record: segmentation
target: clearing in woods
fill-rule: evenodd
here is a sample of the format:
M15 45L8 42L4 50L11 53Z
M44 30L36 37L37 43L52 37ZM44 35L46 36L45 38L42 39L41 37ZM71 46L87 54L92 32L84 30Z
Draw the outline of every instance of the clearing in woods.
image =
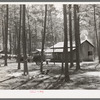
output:
M21 62L21 68L19 71L17 68L17 63L15 62L8 63L8 66L3 66L3 64L1 64L0 71L0 89L5 90L11 90L15 89L19 90L40 89L66 89L70 90L77 89L98 89L99 91L100 87L100 65L96 64L99 62L97 61L93 62L82 62L81 65L81 70L80 70L76 72L74 67L69 70L70 74L71 81L70 82L66 82L64 81L64 77L65 76L61 75L61 63L56 63L55 65L52 63L47 64L49 65L44 64L43 69L44 69L44 74L40 74L40 67L34 63L28 63L28 65L29 75L25 76L23 74L23 65ZM46 71L49 70L48 74L46 74Z

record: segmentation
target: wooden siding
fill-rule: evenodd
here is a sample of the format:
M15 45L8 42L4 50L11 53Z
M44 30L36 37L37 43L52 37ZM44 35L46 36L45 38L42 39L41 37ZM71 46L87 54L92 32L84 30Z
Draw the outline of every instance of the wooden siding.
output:
M94 59L94 47L90 42L86 41L85 40L82 44L81 42L80 49L80 61L93 61ZM53 57L51 60L52 61L54 61L57 62L55 61L60 62L62 61L62 58L63 52L54 52ZM73 60L76 61L76 49L74 49L73 52ZM70 62L70 52L68 52L68 59ZM59 46L59 48L60 48L60 47Z
M89 42L85 42L81 44L81 46L80 50L81 48L80 52L80 56L83 61L93 61L94 59L94 48ZM93 54L88 54L91 52Z

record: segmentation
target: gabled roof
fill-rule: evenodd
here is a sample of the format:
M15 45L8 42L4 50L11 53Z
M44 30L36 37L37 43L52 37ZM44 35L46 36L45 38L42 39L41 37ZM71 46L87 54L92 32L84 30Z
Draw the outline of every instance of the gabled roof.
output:
M82 44L87 41L88 43L94 47L94 45L91 40L87 39L86 39L82 41L81 40L81 44Z
M56 48L55 49L59 48L63 48L64 46L64 42L59 42L53 46L50 47L50 49ZM82 39L81 44L85 42L86 41L92 45L94 48L93 42L92 44L91 40L87 39L84 40L83 41ZM70 47L70 42L68 42L68 47ZM73 47L75 47L75 42L73 42Z
M59 42L53 46L49 47L52 48L60 48L58 47L63 48L64 44L64 42Z
M52 49L53 48L63 48L64 46L64 42L59 42L53 46L49 47ZM68 47L70 47L70 42L68 42ZM75 47L75 42L73 42L73 47Z

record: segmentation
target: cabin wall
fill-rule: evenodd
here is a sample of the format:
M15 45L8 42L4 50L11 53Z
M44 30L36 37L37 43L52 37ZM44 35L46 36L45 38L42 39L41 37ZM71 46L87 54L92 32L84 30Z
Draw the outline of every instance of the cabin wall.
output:
M85 42L81 44L80 53L80 58L84 61L93 61L94 59L94 48L90 43L86 42Z
M83 42L80 46L80 61L93 61L94 59L94 47L87 41ZM51 60L51 61L60 62L62 61L63 53L64 52L54 52L53 56ZM76 61L76 50L77 49L73 50L73 61ZM66 57L68 57L68 61L70 61L70 52L68 52L68 56Z
M62 61L63 57L63 52L55 52L53 55L53 59L52 57L51 61L60 62ZM73 50L73 61L76 61L76 53L75 55L76 50ZM70 52L68 52L68 56L66 57L68 57L68 61L70 61Z
M51 61L60 62L62 61L63 52L54 52L53 55L53 59L52 57Z

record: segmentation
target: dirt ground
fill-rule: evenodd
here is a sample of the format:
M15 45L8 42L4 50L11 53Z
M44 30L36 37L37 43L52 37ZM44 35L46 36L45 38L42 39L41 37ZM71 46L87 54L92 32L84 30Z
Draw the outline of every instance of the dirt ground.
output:
M21 90L38 89L46 89L44 90L56 89L78 90L84 90L82 89L88 90L92 89L93 90L99 90L100 88L100 65L98 65L98 61L92 62L82 62L81 65L81 70L77 71L76 73L75 68L76 67L70 68L69 72L70 74L70 82L65 82L64 79L64 75L61 75L61 63L56 63L54 66L54 63L49 63L47 66L44 62L43 71L44 69L44 74L40 74L40 66L35 64L36 63L28 63L28 65L29 75L25 76L23 74L23 63L21 63L21 68L19 71L17 68L17 63L15 61L11 60L11 61L9 60L8 66L4 66L3 61L0 62L2 62L0 68L0 89L3 90ZM48 74L46 74L46 71L49 70Z

